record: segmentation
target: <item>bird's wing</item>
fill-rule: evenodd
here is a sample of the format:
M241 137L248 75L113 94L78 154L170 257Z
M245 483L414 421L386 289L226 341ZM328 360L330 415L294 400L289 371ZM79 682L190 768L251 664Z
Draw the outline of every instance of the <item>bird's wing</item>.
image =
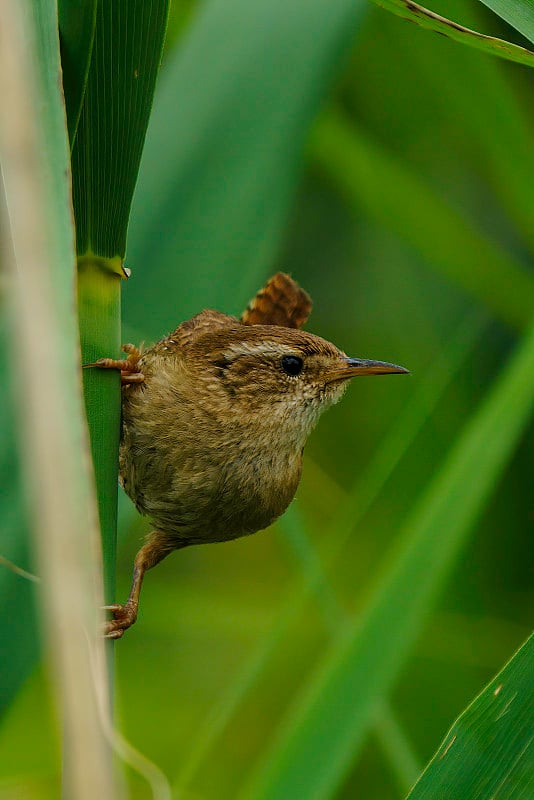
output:
M272 325L293 328L300 328L308 319L312 306L311 297L288 275L278 271L267 283L250 302L240 319L241 323L248 325Z

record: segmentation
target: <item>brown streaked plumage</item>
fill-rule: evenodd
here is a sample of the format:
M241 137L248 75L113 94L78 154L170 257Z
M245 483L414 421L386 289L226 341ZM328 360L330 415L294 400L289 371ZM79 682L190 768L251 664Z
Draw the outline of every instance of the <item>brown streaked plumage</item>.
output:
M342 397L349 379L357 375L408 372L404 368L388 363L349 358L332 343L299 329L311 311L311 298L288 276L277 272L251 302L240 320L216 311L206 310L178 326L173 332L142 353L132 345L126 345L127 360L102 359L95 366L121 369L123 384L120 480L140 512L148 517L155 527L136 557L131 594L126 604L108 607L115 617L107 623L106 636L117 639L136 619L143 574L172 551L192 544L227 541L264 529L286 510L294 495L300 479L304 444L322 412Z

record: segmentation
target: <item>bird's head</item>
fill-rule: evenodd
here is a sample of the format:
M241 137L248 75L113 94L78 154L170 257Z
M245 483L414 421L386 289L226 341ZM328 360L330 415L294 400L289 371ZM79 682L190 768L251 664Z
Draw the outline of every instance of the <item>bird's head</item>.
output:
M246 424L256 425L258 430L266 428L278 429L302 447L321 413L341 398L351 379L359 376L409 372L405 368L386 362L347 357L345 353L329 342L315 335L301 330L269 325L244 326L236 322L211 331L198 339L193 348L196 376L206 387L213 403L239 425Z

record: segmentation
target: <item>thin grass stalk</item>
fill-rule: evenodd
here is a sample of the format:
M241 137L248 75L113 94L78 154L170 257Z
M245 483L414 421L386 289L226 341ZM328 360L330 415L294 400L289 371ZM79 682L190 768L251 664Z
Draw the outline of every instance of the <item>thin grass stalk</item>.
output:
M283 531L286 539L292 550L305 583L315 587L315 594L323 619L325 628L331 639L335 640L351 623L351 617L345 610L335 590L312 543L307 536L304 523L297 504L294 502L282 520ZM422 766L408 737L398 720L388 698L384 698L378 703L372 726L372 732L376 740L401 792L407 793L421 773Z

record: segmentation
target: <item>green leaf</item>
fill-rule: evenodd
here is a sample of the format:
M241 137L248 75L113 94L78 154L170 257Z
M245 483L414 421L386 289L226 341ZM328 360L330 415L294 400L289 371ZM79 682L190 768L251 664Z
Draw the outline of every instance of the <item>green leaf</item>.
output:
M178 312L183 319L208 306L237 312L247 302L276 255L298 179L302 148L312 119L352 43L356 26L367 4L362 0L300 0L290 4L281 0L213 0L200 6L196 18L163 70L140 176L142 191L135 199L127 260L134 273L150 263L151 283L132 281L125 295L125 312L131 320L142 319L149 336L156 336L176 326ZM180 293L175 290L175 270L180 269Z
M91 64L72 157L73 169L73 196L76 222L78 254L115 260L115 271L121 275L120 261L125 255L128 221L162 50L167 19L169 0L115 0L99 3ZM81 41L82 53L72 55L83 60L86 44Z
M516 328L523 328L530 323L534 302L534 278L523 265L477 230L474 224L465 219L404 164L379 146L361 131L339 110L333 109L321 116L311 141L311 155L343 194L358 215L362 209L372 217L404 238L424 256L428 265L437 269L480 301L501 319Z
M372 0L379 6L403 18L413 22L424 28L434 31L466 45L501 58L532 67L534 66L534 52L504 40L489 36L467 28L428 9L411 0Z
M409 795L409 800L462 800L475 797L481 800L518 800L532 796L534 789L534 773L532 711L534 703L534 636L531 636L501 671L469 706L453 725L436 754Z
M83 100L89 69L94 38L98 0L58 0L58 13L60 34L63 81L69 136L72 149L75 137Z
M362 743L378 701L389 693L405 661L485 502L513 452L530 414L534 399L534 328L531 328L458 440L403 527L396 553L361 615L350 623L325 655L288 717L271 749L253 777L242 797L266 800L303 796L311 800L332 797L345 776Z
M534 5L531 0L479 0L492 10L532 42L534 43Z

